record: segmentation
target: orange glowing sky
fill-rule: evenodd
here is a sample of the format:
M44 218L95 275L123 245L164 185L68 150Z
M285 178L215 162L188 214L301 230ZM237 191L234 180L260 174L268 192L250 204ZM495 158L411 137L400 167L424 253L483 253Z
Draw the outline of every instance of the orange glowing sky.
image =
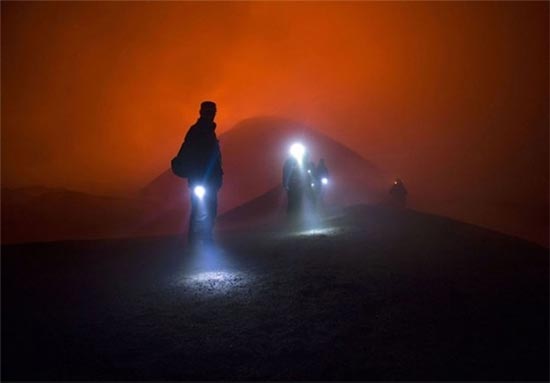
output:
M244 118L260 115L279 115L302 121L344 143L389 172L417 182L433 181L434 193L458 187L466 191L487 182L495 185L485 193L510 193L511 200L528 196L543 204L548 199L548 3L466 2L416 3L378 2L324 3L62 2L54 3L2 2L2 187L34 185L57 186L98 193L110 193L141 187L168 167L189 125L195 121L199 102L210 98L219 104L218 133L222 133Z

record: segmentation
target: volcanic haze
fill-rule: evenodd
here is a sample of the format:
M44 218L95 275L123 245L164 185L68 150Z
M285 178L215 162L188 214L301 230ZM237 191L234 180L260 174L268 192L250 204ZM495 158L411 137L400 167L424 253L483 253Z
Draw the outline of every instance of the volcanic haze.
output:
M421 209L462 218L461 211L479 211L479 223L531 234L525 220L548 229L548 99L549 2L256 2L2 2L2 186L12 188L37 185L98 194L126 193L137 190L166 169L188 127L196 120L199 103L210 98L218 103L218 134L225 133L240 121L257 115L276 115L306 124L351 148L387 174L401 176L413 196L422 193ZM536 235L547 239L543 228ZM490 204L500 207L484 209Z

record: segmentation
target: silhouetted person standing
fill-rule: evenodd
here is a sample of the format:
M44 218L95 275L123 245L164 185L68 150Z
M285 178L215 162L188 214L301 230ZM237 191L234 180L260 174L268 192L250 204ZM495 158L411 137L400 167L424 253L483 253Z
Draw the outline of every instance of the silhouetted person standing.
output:
M316 168L317 178L321 180L323 178L327 178L327 181L329 175L328 170L326 166L324 158L321 158L318 163L317 167Z
M223 175L221 153L218 140L215 133L216 125L214 121L216 113L216 104L211 101L203 101L200 107L200 116L195 124L191 126L186 135L177 157L182 158L185 169L183 173L188 180L191 203L191 210L188 237L191 244L201 241L211 242L213 238L213 230L217 213L217 194L222 185Z
M311 161L309 152L306 151L304 155L304 172L305 170L304 178L304 195L305 209L312 213L315 213L316 203L316 199L317 189L319 185L317 184L316 169L315 164Z
M301 218L308 195L311 189L310 181L311 175L307 171L309 162L305 148L302 144L296 143L291 146L289 156L286 160L283 166L283 172L282 183L284 188L287 192L287 214L290 219L297 219Z
M397 208L406 208L406 201L408 192L400 178L396 178L389 192L390 196L390 205Z
M292 156L289 156L283 166L283 186L287 193L287 214L291 217L296 217L302 209L303 201L304 179L298 160Z
M316 204L318 209L322 209L324 205L324 194L329 182L329 173L327 167L326 167L324 158L321 158L319 161L315 170L316 186L317 184L316 193Z

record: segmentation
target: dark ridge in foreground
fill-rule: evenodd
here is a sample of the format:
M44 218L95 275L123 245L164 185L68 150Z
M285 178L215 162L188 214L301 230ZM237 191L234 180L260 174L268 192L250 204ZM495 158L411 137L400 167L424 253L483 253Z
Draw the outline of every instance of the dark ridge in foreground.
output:
M445 380L545 380L549 379L548 250L532 243L440 217L370 206L354 206L327 217L313 227L297 228L277 226L252 227L219 233L218 247L196 252L186 251L181 236L122 240L84 241L2 246L2 374L4 380Z

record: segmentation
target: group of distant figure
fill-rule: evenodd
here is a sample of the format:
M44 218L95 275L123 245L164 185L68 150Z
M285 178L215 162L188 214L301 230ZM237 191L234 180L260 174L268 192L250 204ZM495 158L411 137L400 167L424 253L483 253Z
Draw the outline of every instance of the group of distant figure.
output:
M182 178L187 178L190 192L191 209L188 233L188 240L191 245L209 243L213 241L213 230L217 213L217 195L223 183L222 158L218 139L215 132L216 126L214 120L217 110L216 104L211 101L203 101L200 107L198 120L188 131L177 155L172 159L171 166L173 173ZM289 155L283 165L282 185L287 192L287 216L292 219L301 218L309 213L317 215L324 210L324 196L329 185L329 174L324 158L320 159L316 165L311 160L309 152L303 145L298 143L291 146ZM389 192L391 206L398 208L406 207L407 191L402 181L398 177L394 182Z
M323 158L320 159L316 166L311 160L309 152L302 144L296 143L291 146L289 155L284 163L283 168L282 184L287 193L287 213L290 218L295 219L299 218L308 213L314 215L324 208L324 194L329 182L329 173Z

